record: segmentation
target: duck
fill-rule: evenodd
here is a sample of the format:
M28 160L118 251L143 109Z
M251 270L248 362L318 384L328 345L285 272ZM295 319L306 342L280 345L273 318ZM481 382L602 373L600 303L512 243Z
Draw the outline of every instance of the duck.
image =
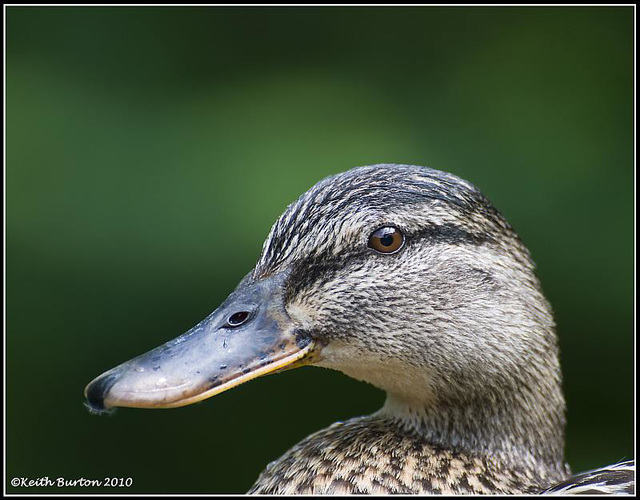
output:
M530 253L507 220L473 184L453 174L417 165L378 164L358 167L321 180L286 208L269 232L255 266L217 309L186 333L95 378L84 389L86 405L93 413L111 412L115 408L175 408L196 403L258 377L308 365L336 370L387 392L384 406L375 413L336 423L305 438L263 469L249 494L549 494L595 492L634 493L635 461L629 461L574 476L564 458L566 415L557 335L551 308L542 291Z

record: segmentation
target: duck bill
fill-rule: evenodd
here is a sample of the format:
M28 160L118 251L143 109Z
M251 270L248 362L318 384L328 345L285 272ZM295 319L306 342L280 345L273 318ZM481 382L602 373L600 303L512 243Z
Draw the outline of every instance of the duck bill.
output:
M245 279L218 309L186 333L146 353L109 370L89 383L84 390L89 409L99 412L115 407L154 408L170 408L188 405L210 397L255 378L277 371L307 364L314 348L312 340L304 335L287 313L284 306L282 288L284 276L276 276L264 280L252 282Z

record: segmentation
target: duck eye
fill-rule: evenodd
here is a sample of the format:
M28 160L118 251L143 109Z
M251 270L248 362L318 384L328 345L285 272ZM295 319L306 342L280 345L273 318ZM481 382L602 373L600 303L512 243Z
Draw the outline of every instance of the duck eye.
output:
M389 254L394 253L401 249L404 243L404 236L401 231L394 227L382 227L372 233L369 239L368 246L373 249L381 253Z

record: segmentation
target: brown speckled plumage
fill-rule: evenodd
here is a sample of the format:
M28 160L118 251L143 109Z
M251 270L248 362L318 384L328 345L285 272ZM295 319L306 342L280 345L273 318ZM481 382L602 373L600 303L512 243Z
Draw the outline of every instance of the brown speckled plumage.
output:
M566 471L549 472L543 468L526 468L517 463L507 463L490 456L472 456L436 447L418 436L399 431L395 423L383 417L370 416L351 419L310 435L292 448L276 461L269 464L249 492L259 494L460 494L536 493L566 476Z

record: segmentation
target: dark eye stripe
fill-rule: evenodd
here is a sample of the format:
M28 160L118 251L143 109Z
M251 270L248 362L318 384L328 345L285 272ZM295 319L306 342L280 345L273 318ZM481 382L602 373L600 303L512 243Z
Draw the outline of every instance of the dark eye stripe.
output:
M452 224L446 224L444 225L424 228L414 234L412 239L424 239L436 243L444 243L452 245L459 245L463 244L478 245L488 242L494 242L493 238L487 234L479 233L473 233Z
M363 251L361 244L354 241L351 249L336 255L329 249L321 253L306 257L296 262L287 285L284 301L288 302L303 289L319 282L329 282L339 270L349 266L360 267L371 258L371 250ZM428 227L407 235L403 247L409 244L414 245L425 239L433 244L468 245L495 244L495 240L489 235L469 232L455 225L446 224L438 226Z

